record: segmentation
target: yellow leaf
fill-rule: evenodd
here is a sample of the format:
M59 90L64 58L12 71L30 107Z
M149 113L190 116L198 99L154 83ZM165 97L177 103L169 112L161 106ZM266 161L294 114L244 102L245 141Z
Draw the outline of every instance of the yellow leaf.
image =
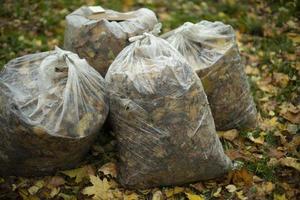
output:
M71 170L62 171L62 173L72 178L75 178L75 182L77 183L81 182L84 178L89 178L90 175L95 175L94 169L90 165L86 165L86 166L79 168Z
M289 76L283 73L279 73L275 72L274 71L273 76L275 83L281 87L285 88L288 84L289 80Z
M139 196L135 193L131 193L133 194L125 195L124 196L124 200L138 200L139 198Z
M289 39L290 39L295 43L300 43L300 35L296 33L288 33L287 35Z
M164 198L162 192L158 190L159 191L156 191L153 195L152 200L163 200Z
M36 182L35 185L31 186L28 190L28 192L32 195L36 194L42 187L44 187L45 182L42 180L40 180Z
M248 198L243 195L243 191L242 190L238 192L236 192L236 194L238 198L238 199L243 200L247 200Z
M280 164L285 165L283 166L291 167L299 171L300 171L300 164L298 160L298 159L291 157L285 157L287 158L282 158L278 161L280 161Z
M91 175L90 178L90 182L94 185L85 188L82 193L89 196L93 196L93 199L98 200L105 200L114 199L114 196L111 190L109 190L115 186L110 183L105 177L102 182L102 180L99 177Z
M258 68L254 67L252 67L249 65L247 65L245 69L246 74L249 75L258 75L260 73Z
M53 188L50 193L50 197L53 198L55 196L60 192L60 188Z
M227 185L226 188L228 191L228 192L232 193L236 191L237 189L235 185L229 184L231 185Z
M268 194L269 194L275 189L275 185L271 182L266 182L264 183L263 183L261 187L264 192Z
M281 194L274 194L274 200L287 200L285 196L285 194L279 195Z
M188 199L191 200L204 200L204 197L202 195L198 195L186 192L184 193L186 194Z
M222 191L222 187L219 187L215 193L213 193L213 196L216 197L220 197L221 196L220 193Z
M237 139L238 133L239 132L235 129L231 129L233 130L223 131L218 131L218 133L220 137L230 141L233 141L236 137Z
M254 138L252 134L253 133L249 133L248 135L248 138L253 142L257 144L264 144L264 135L266 135L265 132L261 132L259 136L260 137Z
M167 198L169 198L184 191L184 188L180 187L175 186L177 187L173 188L165 189L164 192L165 193Z

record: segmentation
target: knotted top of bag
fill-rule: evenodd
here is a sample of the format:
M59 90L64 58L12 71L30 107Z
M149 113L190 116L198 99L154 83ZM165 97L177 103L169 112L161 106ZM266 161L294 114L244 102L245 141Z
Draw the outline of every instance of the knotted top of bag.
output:
M157 23L157 19L155 13L149 9L145 8L141 8L137 10L123 13L112 10L102 8L101 6L84 6L69 14L66 18L68 23L72 24L75 27L80 27L83 25L87 25L96 23L101 21L111 28L111 31L116 34L119 29L128 34L133 33L138 30L143 30L151 28Z
M143 34L135 36L129 38L129 42L136 42L134 41L140 40L150 35L150 34L153 35L158 36L158 35L161 31L162 25L161 23L157 23L154 27L152 31L148 32L144 32Z
M161 37L169 41L174 39L181 40L177 38L182 36L185 40L205 45L223 53L229 48L236 43L235 40L236 40L234 31L232 27L221 22L211 22L204 20L195 24L190 22L186 22L181 26L173 30L162 35Z
M235 47L236 43L235 34L233 29L230 25L226 25L221 22L217 22L201 21L201 22L194 24L190 22L186 22L181 26L169 32L162 35L161 37L165 39L181 53L189 62L195 70L203 69L213 65L216 62L225 55L228 50Z

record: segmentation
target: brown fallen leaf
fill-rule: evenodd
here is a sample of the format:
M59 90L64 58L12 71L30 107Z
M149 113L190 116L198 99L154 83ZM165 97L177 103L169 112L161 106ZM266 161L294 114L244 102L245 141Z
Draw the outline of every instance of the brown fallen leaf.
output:
M232 182L236 185L242 185L251 186L253 183L253 174L248 171L247 168L244 167L238 170L233 170L232 173L233 173L232 176Z
M258 185L257 186L257 192L260 197L264 197L263 196L271 194L272 192L275 188L275 184L274 184L271 182L264 182Z
M289 76L283 73L280 73L274 72L273 75L274 82L276 85L281 87L284 88L288 85L289 81Z
M198 183L190 184L190 186L197 190L201 192L202 191L205 189L205 185L204 187L203 183L199 182Z
M241 152L239 150L233 149L229 149L225 151L225 153L231 160L235 160L240 158L241 159L248 161L251 161L252 160L251 157L245 155Z
M277 149L273 148L269 148L268 156L269 155L271 157L276 157L274 158L278 159L282 158L285 154L285 153Z
M104 164L98 171L103 173L105 175L110 175L115 178L117 177L117 168L115 163L111 162Z
M289 103L283 103L280 107L280 114L282 117L295 124L300 124L300 106L294 106L293 104Z
M257 81L256 83L259 89L263 91L273 95L277 95L278 91L278 88L271 84L272 83L272 79L271 81L270 77L268 77Z
M245 69L246 74L249 75L258 75L260 73L258 68L256 67L252 67L249 65L247 65Z
M65 184L66 182L64 178L59 176L52 176L54 177L50 177L50 180L49 178L46 184L48 188L55 188Z

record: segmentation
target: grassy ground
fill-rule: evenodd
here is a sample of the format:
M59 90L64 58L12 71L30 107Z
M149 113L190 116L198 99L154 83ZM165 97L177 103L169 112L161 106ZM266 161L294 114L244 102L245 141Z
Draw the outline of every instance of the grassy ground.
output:
M54 176L29 179L18 177L0 178L0 199L106 199L110 197L114 199L230 199L271 199L282 200L299 198L300 174L299 154L300 136L300 65L299 61L300 51L299 21L296 16L300 16L298 1L278 0L256 1L218 0L205 1L195 0L188 1L122 0L99 1L87 0L67 0L45 1L30 0L18 1L0 0L0 68L12 58L34 52L50 50L56 45L62 46L65 23L64 18L67 14L84 4L94 5L99 4L104 7L119 10L129 10L141 7L147 7L153 9L163 23L163 31L167 31L178 26L187 21L197 22L203 19L214 21L219 20L232 25L236 31L240 49L246 65L246 69L258 109L260 113L260 127L252 132L239 132L237 137L228 137L234 135L233 131L220 134L227 155L235 161L236 170L217 180L201 182L178 187L156 188L151 190L137 191L125 190L113 182L115 157L114 150L114 142L108 139L95 144L89 155L80 168L63 173L59 172ZM108 172L110 179L102 172ZM95 195L89 197L83 193Z

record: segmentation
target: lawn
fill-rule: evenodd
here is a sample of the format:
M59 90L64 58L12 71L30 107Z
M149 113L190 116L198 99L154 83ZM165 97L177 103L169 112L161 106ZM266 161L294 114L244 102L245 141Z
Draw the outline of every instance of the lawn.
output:
M143 199L188 199L192 200L211 199L273 199L277 200L294 199L300 196L300 164L299 159L300 129L300 24L297 16L300 16L299 2L286 0L267 0L263 1L213 0L206 1L194 0L189 1L179 0L174 1L160 0L109 0L105 1L87 0L58 0L54 1L30 0L19 1L7 0L1 0L0 13L0 69L11 59L31 53L50 50L57 45L62 47L64 34L65 16L82 5L96 5L120 11L125 11L143 7L149 8L156 12L159 19L163 24L163 32L173 29L187 21L196 22L201 20L220 21L232 25L236 32L239 47L259 114L259 126L256 130L249 132L238 132L234 130L219 133L225 152L234 161L235 169L219 179L189 184L181 186L155 188L147 190L127 190L121 187L115 180L115 141L108 133L104 134L92 148L88 156L77 169L57 173L53 176L30 178L14 177L0 178L0 199L26 199L30 200L43 199Z

